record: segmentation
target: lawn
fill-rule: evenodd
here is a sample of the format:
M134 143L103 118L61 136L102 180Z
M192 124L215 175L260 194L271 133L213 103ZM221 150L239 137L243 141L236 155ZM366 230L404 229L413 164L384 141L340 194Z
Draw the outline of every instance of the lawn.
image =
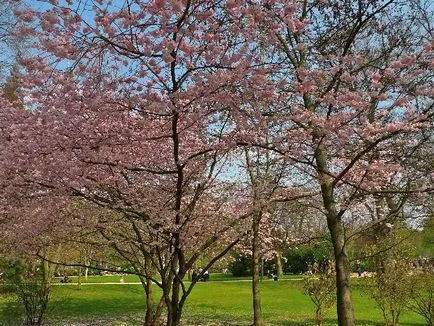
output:
M67 321L107 320L103 325L139 325L144 311L144 300L143 291L140 285L124 284L95 285L84 284L79 291L76 285L53 286L53 303L49 313L50 325L61 325ZM233 325L251 325L252 312L250 283L245 281L239 282L216 282L198 283L187 301L183 316L186 326L196 322L222 321L232 322ZM262 297L264 317L270 325L281 325L290 326L313 325L314 308L308 297L302 294L300 281L284 280L276 282L267 280L262 283ZM357 325L382 325L381 313L373 303L356 284L353 294ZM401 319L401 325L425 325L423 319L413 313L405 312ZM6 325L7 305L7 298L0 296L0 307L3 311L3 320L0 316L0 325ZM325 325L336 325L336 313L332 308L328 313Z

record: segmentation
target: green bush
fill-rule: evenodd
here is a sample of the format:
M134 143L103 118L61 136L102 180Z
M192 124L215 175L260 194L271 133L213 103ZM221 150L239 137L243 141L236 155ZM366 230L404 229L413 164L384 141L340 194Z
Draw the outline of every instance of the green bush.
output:
M240 253L236 253L235 252L233 261L230 262L228 266L228 270L233 274L233 276L239 277L240 276L251 276L252 274L252 261L251 257Z
M303 274L307 272L313 265L317 266L317 272L322 271L322 272L326 271L328 265L328 261L332 258L332 250L329 242L325 241L321 241L314 244L309 245L305 245L294 248L290 248L284 251L283 255L285 262L283 267L284 273L297 274Z

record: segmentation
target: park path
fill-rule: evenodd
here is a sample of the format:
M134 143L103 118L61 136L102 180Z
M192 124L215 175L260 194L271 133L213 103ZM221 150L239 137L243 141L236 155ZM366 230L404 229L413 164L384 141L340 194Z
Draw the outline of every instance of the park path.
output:
M141 285L141 283L139 282L82 282L81 285L121 285L119 284L126 285ZM241 280L210 280L206 282L197 282L198 284L205 283L227 283L248 282L252 282L252 280L250 279L243 279ZM284 281L300 281L304 279L302 278L293 278L289 279L279 279L278 283L279 282ZM78 285L78 283L76 282L72 282L68 283L53 283L53 285ZM271 279L265 279L262 281L271 282L275 282ZM189 281L185 282L189 284Z
M81 285L117 285L121 284L130 285L141 285L141 283L139 282L82 282ZM249 279L241 279L235 280L237 279L227 280L212 280L212 279L206 282L197 282L198 284L203 283L231 283L246 282L250 282L253 280ZM301 277L297 278L281 278L277 281L279 282L286 281L302 281L304 277ZM78 283L76 282L72 282L68 283L51 283L54 285L78 285ZM353 278L358 278L358 277L357 273L354 273L350 276ZM274 282L273 278L272 280L267 278L262 281L270 282ZM370 273L369 275L365 275L364 277L368 277L372 276ZM186 281L187 284L191 281Z

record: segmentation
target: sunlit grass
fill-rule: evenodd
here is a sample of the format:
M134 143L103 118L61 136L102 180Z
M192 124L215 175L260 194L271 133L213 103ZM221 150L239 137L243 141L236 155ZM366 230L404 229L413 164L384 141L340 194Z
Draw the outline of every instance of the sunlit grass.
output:
M144 315L145 303L143 289L140 285L121 284L97 285L83 284L79 290L77 285L53 286L53 302L49 313L50 325L70 321L106 320L106 325L116 325L117 321L122 320L124 325L139 325ZM250 282L242 281L238 282L204 282L198 283L187 301L183 315L186 326L194 322L221 321L232 322L233 325L249 325L252 321L251 286ZM309 298L302 293L301 287L302 283L298 281L284 280L276 282L269 280L264 280L261 287L263 311L266 321L271 325L301 326L314 324L314 307ZM353 292L354 306L358 325L382 325L381 313L374 303L360 288L356 280ZM423 319L413 313L405 312L401 318L401 325L425 325ZM334 308L327 312L325 325L336 325L336 313ZM0 296L0 308L5 308L7 299ZM158 295L159 291L155 286L155 294Z

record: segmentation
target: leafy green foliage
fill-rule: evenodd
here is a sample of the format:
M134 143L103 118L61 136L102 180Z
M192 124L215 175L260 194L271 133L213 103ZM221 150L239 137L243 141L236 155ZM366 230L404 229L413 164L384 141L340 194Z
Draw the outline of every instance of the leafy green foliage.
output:
M295 248L290 248L284 251L285 264L284 265L284 272L287 273L299 274L306 273L310 268L310 266L317 265L319 270L325 270L327 267L328 261L332 256L331 242L325 241L321 241L314 244L300 246Z
M234 259L230 262L228 266L228 270L232 273L232 275L237 277L240 276L248 276L252 275L252 261L251 257L240 253L235 253L234 255Z

